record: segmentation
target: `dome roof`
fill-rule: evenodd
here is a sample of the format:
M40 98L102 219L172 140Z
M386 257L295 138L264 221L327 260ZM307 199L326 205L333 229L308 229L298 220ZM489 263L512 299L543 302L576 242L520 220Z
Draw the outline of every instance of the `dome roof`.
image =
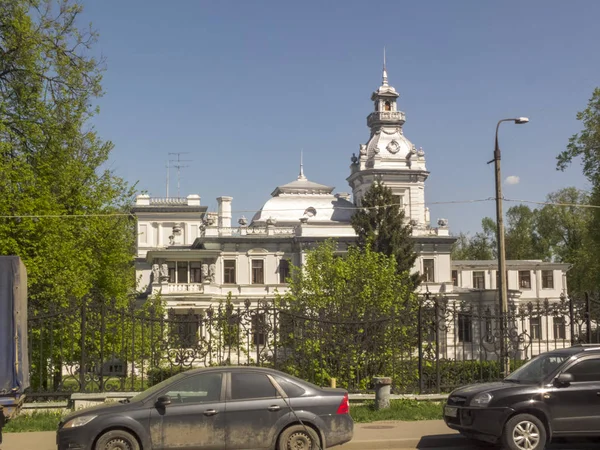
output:
M297 225L301 217L308 217L308 223L349 223L353 212L354 206L351 202L343 198L330 195L276 196L268 200L260 210L255 215L252 220L254 225L262 225L269 219L274 219L277 225Z
M272 196L254 216L252 220L252 225L261 225L270 219L274 219L277 225L297 225L302 217L308 218L308 223L349 223L355 206L346 198L350 195L333 194L334 187L324 185L310 181L305 177L302 168L297 180L278 187L272 192Z

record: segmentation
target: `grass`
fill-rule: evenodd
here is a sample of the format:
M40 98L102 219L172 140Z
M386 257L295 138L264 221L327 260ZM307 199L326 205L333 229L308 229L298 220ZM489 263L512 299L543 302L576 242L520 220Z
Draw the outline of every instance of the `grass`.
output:
M11 420L7 423L3 429L3 432L10 433L42 431L56 431L57 428L62 416L61 412L38 412L36 411L31 414L22 414Z
M356 423L367 423L371 422L392 420L403 421L436 420L442 419L442 403L438 402L407 400L404 399L400 400L391 400L391 404L389 409L376 411L374 407L374 401L369 401L365 402L361 405L351 405L351 415ZM61 412L36 412L29 415L25 414L21 414L7 423L2 432L11 433L42 431L55 431L62 416Z
M374 401L368 401L361 405L351 405L350 409L350 413L355 422L360 423L367 423L371 422L392 420L403 421L434 420L440 420L443 418L442 411L442 403L430 401L420 401L404 399L398 400L391 400L390 408L381 410L375 410Z

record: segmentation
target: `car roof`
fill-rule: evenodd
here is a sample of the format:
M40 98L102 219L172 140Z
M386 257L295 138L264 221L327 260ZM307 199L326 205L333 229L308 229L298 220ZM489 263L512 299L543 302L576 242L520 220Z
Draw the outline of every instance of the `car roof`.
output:
M196 368L185 371L186 374L191 374L207 372L218 371L228 371L237 372L248 371L261 372L279 375L286 376L286 374L277 370L269 368L254 366L242 366L231 365L227 366L216 366L200 368Z
M589 353L591 352L596 353L600 353L600 344L579 344L569 347L560 349L556 349L547 353L551 355L554 354L561 354L574 355L582 353Z

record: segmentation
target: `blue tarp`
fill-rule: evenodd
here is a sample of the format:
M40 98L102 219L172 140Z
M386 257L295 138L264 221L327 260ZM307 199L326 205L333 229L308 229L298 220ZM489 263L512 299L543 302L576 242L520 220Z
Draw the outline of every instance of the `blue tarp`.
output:
M0 397L4 395L19 395L29 387L29 369L27 331L27 274L25 266L18 256L0 256Z

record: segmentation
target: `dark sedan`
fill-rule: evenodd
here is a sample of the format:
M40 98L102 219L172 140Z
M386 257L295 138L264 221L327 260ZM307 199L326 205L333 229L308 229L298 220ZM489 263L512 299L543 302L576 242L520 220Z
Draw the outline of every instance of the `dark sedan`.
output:
M317 450L342 444L351 440L353 435L353 422L349 414L348 392L342 389L320 388L310 383L274 370L252 367L217 367L191 370L174 376L133 397L129 402L97 406L72 413L60 422L57 434L58 450L101 450L236 449Z

